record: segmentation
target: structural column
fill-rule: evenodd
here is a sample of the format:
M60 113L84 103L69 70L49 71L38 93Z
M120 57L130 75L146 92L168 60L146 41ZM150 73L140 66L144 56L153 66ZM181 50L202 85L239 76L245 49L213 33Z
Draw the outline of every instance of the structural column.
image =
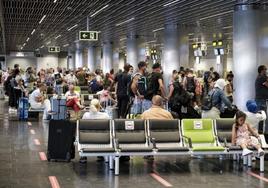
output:
M95 71L96 68L95 64L96 66L96 47L92 46L91 46L87 48L88 52L88 60L87 65L90 70L91 71Z
M135 70L137 68L139 56L138 53L139 55L138 44L138 37L139 39L138 35L129 35L127 38L127 63L133 66Z
M183 27L179 27L181 28L178 28L179 32L178 34L179 40L179 60L180 66L189 67L189 38L187 28Z
M162 66L164 74L164 80L166 86L171 79L172 71L176 69L177 70L178 70L180 66L179 60L180 62L179 51L179 36L178 29L176 25L167 25L165 26L164 35L164 42L163 57Z
M75 55L75 68L77 69L78 68L82 68L83 66L83 55L82 50L78 50L80 49L76 50Z
M103 44L103 66L102 68L104 73L107 73L112 69L113 65L113 44L111 42L107 42Z
M68 52L67 63L67 69L71 69L71 70L75 69L75 56L73 52L72 53L70 49Z
M242 110L246 110L246 101L255 98L255 80L257 76L258 58L258 35L260 27L259 22L260 16L259 6L252 4L241 4L235 6L233 25L234 33L233 42L234 76L234 90L235 88L234 97L234 101L238 108Z

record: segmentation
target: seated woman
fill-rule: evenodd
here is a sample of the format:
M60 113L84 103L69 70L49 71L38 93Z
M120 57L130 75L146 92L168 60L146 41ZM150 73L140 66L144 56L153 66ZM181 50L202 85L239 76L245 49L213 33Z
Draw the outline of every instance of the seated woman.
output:
M15 96L16 100L16 110L18 107L19 103L19 99L23 97L28 96L28 93L24 86L23 79L21 77L17 77L15 78L16 80L17 85L18 86L14 87Z
M48 118L48 113L52 112L51 111L51 104L49 100L47 99L45 99L44 93L46 90L46 85L43 83L38 83L37 88L30 94L29 98L29 102L32 108L35 109L44 109L43 120L47 120Z
M249 124L245 123L246 119L246 115L244 112L240 111L239 110L236 114L235 119L235 123L232 128L232 145L236 145L240 146L243 150L243 151L242 155L245 156L253 153L254 152L247 148L249 147L253 147L257 149L259 157L264 155L264 151L262 149L258 139L259 137L258 133L253 130ZM250 136L251 134L255 136Z
M106 112L100 112L101 108L102 108L99 100L97 99L92 99L91 101L90 108L89 112L87 112L83 115L82 119L110 119L110 118Z
M89 112L87 112L83 115L82 119L110 119L110 118L107 113L103 112L100 112L101 108L101 107L100 103L98 99L92 99L91 101L90 108ZM80 163L86 163L87 161L87 157L81 157L80 159ZM103 157L98 157L99 160L103 160Z
M67 91L65 95L66 99L66 106L68 107L72 107L72 109L76 112L80 111L83 107L84 108L80 103L80 94L73 89L75 89L74 85L71 84L69 87L69 91Z
M117 102L111 97L109 89L109 86L104 86L103 90L102 90L98 92L97 91L97 95L101 96L99 97L101 106L105 108L108 106L111 106L115 104Z

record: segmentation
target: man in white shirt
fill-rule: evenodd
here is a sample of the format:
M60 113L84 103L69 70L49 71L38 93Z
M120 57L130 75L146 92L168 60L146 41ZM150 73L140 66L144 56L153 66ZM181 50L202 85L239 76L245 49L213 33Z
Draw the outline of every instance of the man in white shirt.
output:
M49 100L44 98L43 92L46 91L46 85L44 83L40 83L37 89L32 92L29 97L29 102L32 108L35 109L44 109L43 120L49 119L48 118L48 113L51 112L51 105Z

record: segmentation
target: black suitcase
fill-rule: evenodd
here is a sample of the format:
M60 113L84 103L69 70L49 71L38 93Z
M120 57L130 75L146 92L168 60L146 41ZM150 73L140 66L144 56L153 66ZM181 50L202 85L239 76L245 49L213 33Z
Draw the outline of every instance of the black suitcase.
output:
M75 157L75 148L74 144L75 138L76 125L76 121L62 120L50 120L49 125L48 145L47 152L47 157L48 161L52 160L59 161L63 160L68 162Z

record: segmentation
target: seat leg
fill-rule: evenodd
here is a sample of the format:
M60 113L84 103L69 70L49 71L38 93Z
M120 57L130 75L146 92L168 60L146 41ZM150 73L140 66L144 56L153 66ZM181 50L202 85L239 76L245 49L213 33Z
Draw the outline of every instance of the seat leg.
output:
M247 158L248 161L247 162L248 167L251 167L252 165L252 155L248 155Z
M104 156L105 163L108 163L109 161L109 157L108 156Z
M264 172L264 155L260 157L260 172Z
M116 176L119 175L119 156L116 156L115 159L115 174Z
M110 170L113 170L114 168L114 161L113 156L109 156L109 166Z
M247 156L243 156L243 165L246 166L248 162L248 159L247 161L248 157Z
M232 155L234 161L238 160L237 159L237 155L235 154Z

